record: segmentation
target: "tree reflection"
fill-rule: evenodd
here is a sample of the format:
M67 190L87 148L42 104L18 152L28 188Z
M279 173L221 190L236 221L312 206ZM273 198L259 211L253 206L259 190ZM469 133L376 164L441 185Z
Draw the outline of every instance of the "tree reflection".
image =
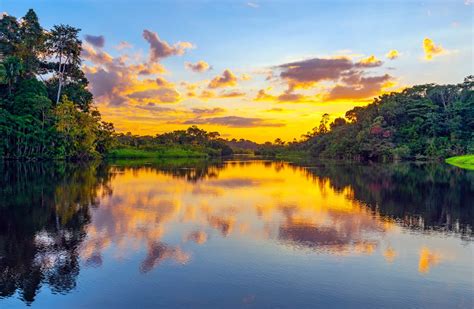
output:
M98 188L103 188L103 194L110 194L111 190L107 185L108 174L105 168L96 164L80 166L75 166L64 164L29 164L16 162L0 164L0 297L11 296L18 292L19 296L28 304L33 302L41 285L48 285L54 293L64 293L74 288L79 270L78 248L85 235L84 227L90 221L89 206L98 204L97 196Z
M465 236L472 236L472 227L474 223L474 210L471 205L474 198L474 173L444 164L426 164L404 163L384 165L339 164L329 163L316 166L305 170L307 174L320 179L329 178L331 187L339 192L348 187L352 188L353 198L365 204L374 212L384 217L393 219L406 228L421 230L438 230L459 233Z
M156 171L177 178L183 178L190 182L194 183L204 179L218 178L219 171L225 168L225 164L220 160L209 160L186 158L178 158L174 159L150 159L128 160L113 160L109 162L118 172L123 172L124 170L147 171Z

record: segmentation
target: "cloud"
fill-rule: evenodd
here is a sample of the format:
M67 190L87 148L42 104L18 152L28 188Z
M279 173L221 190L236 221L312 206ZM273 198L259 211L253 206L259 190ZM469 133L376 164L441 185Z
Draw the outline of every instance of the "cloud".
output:
M397 59L399 56L400 55L398 51L394 49L392 50L391 50L386 54L386 58L390 59L391 60Z
M140 63L138 64L130 65L130 69L137 73L139 75L148 75L159 74L163 74L167 72L163 65L159 63L149 63L143 64L145 63Z
M267 109L266 112L285 112L286 110L282 108L270 108L272 109Z
M115 49L120 50L132 48L133 46L129 43L125 41L121 41L119 44L114 47Z
M201 60L194 64L186 61L185 66L187 69L194 71L192 72L204 72L209 70L210 69L210 65L206 62L202 60Z
M260 7L259 4L252 2L247 2L247 6L252 8L255 9L259 8Z
M221 76L217 76L209 83L208 87L212 89L225 87L229 87L236 86L237 84L237 77L228 69L226 69Z
M191 109L192 113L199 116L208 115L214 115L224 113L226 110L222 108L218 107L214 107L216 108L193 108Z
M87 44L84 44L82 48L81 56L86 59L96 64L103 64L110 63L113 61L113 57L107 53L99 50L99 51L96 50L91 46Z
M245 94L244 92L234 91L230 91L228 92L221 92L218 97L221 98L231 98L245 96Z
M342 85L337 85L333 88L330 91L326 97L327 101L335 100L348 99L354 100L359 99L363 99L373 97L379 94L384 87L392 86L388 83L393 79L390 75L386 74L381 76L363 77L360 75L351 76L350 78L346 79L346 84Z
M159 89L150 89L139 91L134 92L127 95L128 98L135 99L139 101L147 100L148 99L162 103L172 103L176 102L180 100L180 94L175 89L169 88L161 88Z
M206 99L214 98L216 97L216 93L214 91L204 90L203 90L198 97L201 99L208 100Z
M373 55L370 56L362 59L360 61L356 63L356 67L366 68L377 67L381 66L383 63L382 61L378 59Z
M155 81L157 85L161 87L162 86L169 86L170 84L165 78L161 77L157 77Z
M159 106L155 103L153 102L148 102L147 104L143 106L141 105L136 106L136 108L146 110L152 112L161 112L159 113L168 112L178 112L177 110L172 108Z
M115 106L121 105L127 102L132 103L141 102L147 99L163 103L178 102L181 98L174 85L162 77L157 77L154 79L143 79L139 76L146 75L151 75L165 73L165 69L160 63L141 63L127 64L127 56L113 57L101 50L94 49L92 45L84 44L82 54L85 59L91 61L93 66L85 66L84 71L90 82L90 89L99 104L107 104Z
M194 48L193 44L189 42L179 42L173 45L174 46L169 45L166 41L161 40L157 34L145 29L143 32L143 36L146 41L150 44L150 62L156 62L162 59L170 56L179 55L183 55L187 49Z
M241 80L244 81L248 81L252 79L252 76L249 75L244 73L244 74L241 75Z
M191 124L198 125L203 124L218 125L228 127L244 128L253 127L282 127L286 124L279 122L274 122L266 119L258 118L251 118L235 116L225 116L223 117L199 118L191 119L182 123L185 124Z
M343 74L351 70L377 67L382 65L383 63L374 56L370 56L355 63L348 57L326 58L314 58L280 65L275 68L281 69L280 77L287 81L290 88L306 88L322 81L337 81Z
M101 35L99 36L90 35L86 34L85 36L85 40L89 43L96 47L102 48L105 44L105 40L104 36Z
M219 93L214 92L216 91L208 90L203 90L198 96L198 98L205 100L213 98L220 99L232 98L245 96L245 92L235 91L237 90L229 91L222 91ZM196 96L195 92L194 91L190 91L191 93L188 92L188 96L192 97Z
M266 92L266 91L262 89L258 91L257 95L254 99L254 101L262 101L277 102L281 103L286 102L294 102L292 103L301 102L307 102L311 101L311 98L307 96L300 94L294 93L292 89L288 89L283 93L279 95L272 95Z
M379 94L382 88L387 88L391 79L389 75L371 77L367 77L370 69L382 66L383 62L374 55L370 55L357 61L351 59L359 56L340 56L325 58L314 58L282 64L274 67L279 74L280 79L286 83L288 87L284 92L278 95L274 95L267 93L264 89L260 90L254 100L259 101L281 102L304 103L324 102L329 100L348 99L352 98L356 100L371 98ZM310 95L308 91L310 88L318 91ZM297 89L305 89L304 93L298 93Z
M334 80L339 78L342 72L353 68L354 66L353 62L348 58L340 57L342 58L314 58L301 61L283 64L278 66L277 68L281 69L280 77L287 81L291 87L299 85L302 86L310 86L318 82L326 80Z
M426 37L423 41L424 58L429 61L433 59L433 57L444 54L446 52L441 45L436 45L431 39L427 38Z

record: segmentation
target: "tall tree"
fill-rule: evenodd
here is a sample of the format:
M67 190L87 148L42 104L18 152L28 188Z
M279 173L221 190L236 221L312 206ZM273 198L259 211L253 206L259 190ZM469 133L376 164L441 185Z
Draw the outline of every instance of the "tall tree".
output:
M0 55L6 56L7 55L11 55L15 53L19 44L21 40L19 33L19 24L16 18L11 16L4 16L0 20Z
M55 75L58 81L58 84L56 100L56 104L58 104L61 97L62 88L69 78L75 74L80 68L81 60L80 55L82 47L82 43L78 36L80 29L72 27L68 25L56 25L50 32L46 45L49 53L56 61Z
M24 72L27 77L31 77L35 76L38 70L40 61L39 60L39 55L44 53L44 41L46 37L44 31L40 25L36 14L31 8L21 20L19 31L19 34L21 41L19 45L18 55L22 58L24 65Z

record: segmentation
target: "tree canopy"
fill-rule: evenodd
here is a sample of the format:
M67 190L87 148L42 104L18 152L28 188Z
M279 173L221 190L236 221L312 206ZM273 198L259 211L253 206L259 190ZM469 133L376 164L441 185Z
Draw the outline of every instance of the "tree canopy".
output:
M333 158L382 160L397 159L417 159L440 158L470 153L474 153L474 76L467 76L462 84L450 85L442 85L430 84L414 86L397 93L386 94L376 99L366 107L357 107L345 113L345 118L337 118L328 124L328 114L324 115L319 126L306 136L304 141L294 146L309 150L313 156L329 157Z
M88 82L80 67L81 62L80 55L83 45L79 37L79 29L66 25L56 25L50 30L43 29L35 12L31 8L21 20L11 16L4 16L0 21L0 133L2 137L0 141L0 157L14 159L82 159L95 157L105 154L110 147L114 130L113 125L102 121L100 114L93 105L93 96L87 89Z

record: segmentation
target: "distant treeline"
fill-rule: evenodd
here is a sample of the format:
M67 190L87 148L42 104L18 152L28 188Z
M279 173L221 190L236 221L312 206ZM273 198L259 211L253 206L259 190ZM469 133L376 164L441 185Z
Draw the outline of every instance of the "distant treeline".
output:
M115 134L115 148L120 149L136 149L146 151L151 153L156 152L158 156L166 149L164 156L187 156L186 153L182 154L179 150L187 150L189 155L193 156L201 154L207 156L225 156L233 154L232 148L228 145L226 140L221 138L219 132L208 132L195 126L191 126L186 130L177 130L153 136L148 135L146 136L133 135L131 132ZM122 156L119 151L118 156ZM125 153L124 157L128 156Z
M305 135L302 141L288 144L286 148L291 150L308 152L311 156L342 159L376 160L411 159L436 159L465 154L474 152L474 76L467 76L462 84L450 85L442 85L430 84L414 86L397 93L386 94L376 99L366 107L356 107L346 113L344 118L337 118L330 122L330 115L324 114L319 125ZM273 149L282 149L281 145L274 145ZM271 147L267 147L267 152L271 151Z
M48 30L42 28L34 11L30 9L24 17L19 20L12 16L3 16L0 22L0 158L15 159L83 159L101 156L110 148L112 142L113 124L101 121L101 114L92 106L93 96L87 89L88 82L81 68L81 57L82 43L78 37L79 29L66 25L57 25Z

